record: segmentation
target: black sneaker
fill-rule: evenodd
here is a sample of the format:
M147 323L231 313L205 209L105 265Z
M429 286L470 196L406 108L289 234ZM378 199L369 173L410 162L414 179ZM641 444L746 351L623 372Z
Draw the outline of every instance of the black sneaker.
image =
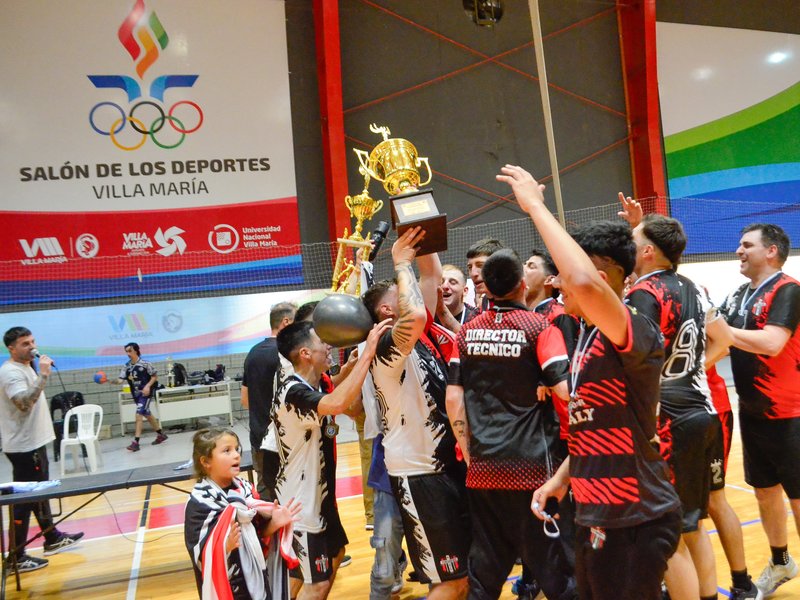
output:
M344 555L344 556L340 564L339 563L339 568L345 567L351 564L352 562L352 557L349 555Z
M49 560L37 558L26 554L22 554L17 561L17 570L21 573L37 570L48 566Z
M763 593L756 585L751 582L751 585L749 590L733 587L730 588L730 598L733 600L762 600L764 597Z
M74 534L70 534L62 533L58 539L53 544L44 544L44 555L49 556L65 550L73 546L85 535L82 531Z

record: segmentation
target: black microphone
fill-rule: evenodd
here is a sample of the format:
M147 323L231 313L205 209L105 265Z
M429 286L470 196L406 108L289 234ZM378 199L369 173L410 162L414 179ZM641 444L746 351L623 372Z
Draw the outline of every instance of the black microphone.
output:
M371 263L375 259L390 229L390 224L385 221L379 221L375 229L372 234L371 239L373 243L373 248L368 259Z

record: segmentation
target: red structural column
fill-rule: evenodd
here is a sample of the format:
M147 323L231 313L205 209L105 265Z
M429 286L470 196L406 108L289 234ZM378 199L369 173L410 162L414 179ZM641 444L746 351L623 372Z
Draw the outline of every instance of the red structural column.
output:
M344 203L344 197L348 193L347 170L345 151L342 91L340 35L338 0L314 0L313 5L315 29L316 49L322 137L323 160L325 173L330 241L334 241L343 234L344 227L351 227L349 212Z
M646 212L667 213L666 186L658 91L656 33L656 0L617 0L619 32L630 139L629 143L632 167L633 193L637 198L645 199L644 208Z

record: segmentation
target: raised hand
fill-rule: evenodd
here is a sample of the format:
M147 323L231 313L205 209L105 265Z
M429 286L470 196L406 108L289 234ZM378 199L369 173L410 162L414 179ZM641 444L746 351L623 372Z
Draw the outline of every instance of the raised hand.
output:
M402 263L406 263L410 264L415 258L417 251L417 246L424 237L425 233L419 225L408 229L396 240L392 247L393 264L397 265Z
M618 192L618 196L622 209L617 214L629 223L632 229L639 225L643 217L643 210L639 201L633 200L630 196L626 197L622 192Z
M45 377L51 374L52 367L54 363L50 357L45 355L41 355L39 359L39 373Z
M501 168L501 173L496 176L497 180L509 184L520 207L527 212L528 212L537 205L544 204L544 191L546 186L538 183L530 173L521 167L508 164Z

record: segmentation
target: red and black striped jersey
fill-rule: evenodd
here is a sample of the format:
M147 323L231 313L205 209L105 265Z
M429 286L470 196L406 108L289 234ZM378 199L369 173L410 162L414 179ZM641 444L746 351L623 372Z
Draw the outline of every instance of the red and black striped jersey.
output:
M457 353L451 358L449 383L463 387L469 434L470 464L467 471L467 486L472 488L518 490L534 490L552 476L566 456L566 448L559 438L559 424L553 402L565 403L555 396L541 403L537 399L537 386L542 385L553 386L568 378L568 361L561 333L549 325L545 319L520 305L498 302L494 306L463 325L456 338Z
M779 271L755 290L751 290L749 284L742 285L727 298L720 309L731 326L751 330L761 330L767 325L775 325L789 330L792 334L783 349L777 356L758 355L731 346L731 362L736 390L739 397L739 411L747 415L761 418L778 419L800 417L800 326L800 282Z
M705 314L710 305L698 287L690 280L672 270L662 270L645 275L636 282L627 295L626 302L659 326L664 339L665 357L661 375L661 412L674 423L699 410L715 413L711 398L704 366L705 358Z
M625 347L616 347L599 329L593 328L581 334L571 368L570 433L569 442L570 464L570 481L576 503L576 520L581 526L628 527L649 521L681 506L676 493L670 482L667 465L659 453L656 442L656 409L659 399L659 383L664 354L662 336L653 322L628 306L628 340Z

